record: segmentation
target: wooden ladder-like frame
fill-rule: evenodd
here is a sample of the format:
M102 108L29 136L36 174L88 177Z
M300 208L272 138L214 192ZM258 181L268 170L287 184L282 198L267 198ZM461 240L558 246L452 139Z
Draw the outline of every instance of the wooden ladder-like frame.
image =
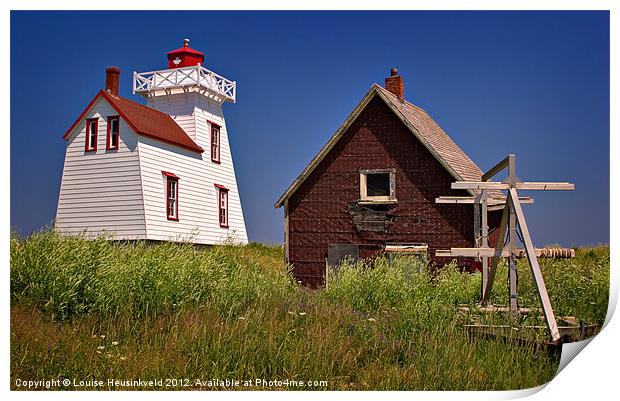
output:
M518 197L518 190L574 190L574 184L565 182L523 182L518 179L516 173L516 156L510 153L507 157L484 174L479 182L470 182L460 181L452 183L451 188L480 191L477 196L467 197L443 196L436 199L436 203L460 203L480 205L481 210L481 248L452 248L448 250L436 250L436 256L441 257L459 256L464 257L480 257L482 261L482 292L481 301L484 305L489 299L500 258L509 257L509 311L515 314L519 313L517 286L517 257L526 254L542 307L545 321L552 341L560 341L560 336L553 309L550 302L538 261L538 257L543 251L534 247L521 205L525 203L534 203L530 197ZM497 242L495 248L489 248L488 239L488 206L500 206L504 204ZM507 168L508 176L504 181L496 183L488 180ZM525 249L517 249L517 223L522 234L522 241ZM507 190L506 198L495 196L488 191ZM508 242L503 241L508 233Z

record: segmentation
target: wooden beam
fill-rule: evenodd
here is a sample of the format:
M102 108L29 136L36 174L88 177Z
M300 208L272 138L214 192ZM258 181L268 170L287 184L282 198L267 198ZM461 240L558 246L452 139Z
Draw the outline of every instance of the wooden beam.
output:
M509 240L508 245L509 252L508 265L509 270L508 274L509 306L512 313L515 314L518 308L518 298L517 285L518 279L517 262L515 254L517 237L516 232L516 224L517 226L516 216L514 211L514 207L510 207L509 210L508 236ZM514 171L512 171L509 178L514 180ZM509 165L509 169L514 169L514 165Z
M516 189L523 190L574 190L574 184L566 182L516 182Z
M508 166L509 160L510 155L508 156L493 167L483 174L482 179L482 181L487 181L494 176L504 169Z
M517 191L514 188L509 190L509 195L511 204L514 209L519 226L520 226L527 255L531 270L538 293L546 323L553 341L558 341L560 336L554 314L546 288L544 281L538 262L533 244L518 197Z
M480 193L481 202L480 204L481 220L481 233L482 247L488 247L488 191L484 190ZM481 293L486 286L488 281L489 259L488 257L482 257L482 274L481 289Z
M435 199L436 203L441 204L474 204L478 202L477 197L455 196L442 196ZM507 199L505 196L501 198L488 198L487 203L488 206L504 205ZM520 197L519 199L522 204L533 204L535 200L531 197Z
M436 257L492 257L497 256L497 252L495 248L479 247L481 248L452 248L449 250L436 250ZM575 250L568 248L536 248L535 253L537 257L550 258L575 258ZM527 256L527 251L523 248L518 248L513 251L516 258L522 258ZM510 257L510 251L508 248L504 248L499 257Z
M511 187L509 183L486 181L488 182L466 181L458 181L451 184L451 189L466 189L481 190L485 189L490 190L507 190ZM574 184L566 182L518 182L514 185L516 189L525 190L574 190Z
M506 190L510 188L509 184L500 182L492 182L464 181L452 182L451 187L453 189L468 189L481 190L485 189L496 190Z

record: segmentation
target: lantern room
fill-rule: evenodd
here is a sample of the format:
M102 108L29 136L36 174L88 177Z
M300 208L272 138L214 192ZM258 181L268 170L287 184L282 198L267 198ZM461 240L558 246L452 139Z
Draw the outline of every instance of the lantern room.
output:
M189 47L189 39L184 39L184 47L171 51L167 53L168 61L168 67L169 69L193 66L200 64L202 65L204 61L204 54L200 52Z
M189 39L184 39L184 47L167 53L169 63L168 69L138 73L134 71L133 84L133 93L138 94L148 99L163 96L167 99L172 95L196 92L203 96L221 103L226 102L235 102L236 96L236 82L223 77L205 68L202 64L204 60L204 54L189 47Z

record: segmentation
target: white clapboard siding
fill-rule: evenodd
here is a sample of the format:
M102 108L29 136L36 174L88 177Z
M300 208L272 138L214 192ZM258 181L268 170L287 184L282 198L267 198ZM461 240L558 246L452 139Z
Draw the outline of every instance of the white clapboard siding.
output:
M199 95L192 92L193 93L177 94L173 96L166 96L153 99L147 99L147 106L162 112L171 116L180 127L196 142L195 122L193 113L196 100Z
M146 237L146 230L137 144L137 136L121 117L119 126L120 138L118 150L106 150L107 117L119 114L101 97L90 109L82 122L77 125L69 136L60 190L55 226L60 233L68 235L84 234L91 236L107 234L116 239L140 239ZM85 152L86 118L99 118L97 148L97 152Z
M181 150L178 147L140 136L139 148L147 232L148 239L168 240L187 240L198 243L215 244L230 240L247 244L247 235L222 108L220 103L194 92L170 96L161 96L148 99L148 106L170 115L193 140L206 151L201 155ZM169 221L166 216L165 181L162 171L167 171L179 176L179 221ZM228 197L229 211L229 228L223 228L219 226L217 190L215 184L222 185L229 189ZM220 164L211 161L210 127L208 120L221 126L220 133Z
M216 244L228 241L247 243L247 236L234 175L218 172L219 180L215 179L213 172L218 165L210 161L210 156L182 152L175 146L144 137L139 137L139 148L147 232L147 238L157 240L179 240L205 244ZM179 177L178 196L178 221L168 221L166 214L166 200L165 177L161 171L173 173ZM229 188L229 228L223 228L219 225L216 183Z

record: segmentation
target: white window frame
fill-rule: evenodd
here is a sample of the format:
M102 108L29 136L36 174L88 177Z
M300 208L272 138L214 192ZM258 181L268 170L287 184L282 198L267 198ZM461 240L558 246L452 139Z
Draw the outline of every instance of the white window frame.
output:
M360 170L360 203L395 203L397 202L395 190L395 169L391 168L387 169L364 169ZM390 192L389 196L371 196L367 194L367 176L372 174L389 174L390 184Z

